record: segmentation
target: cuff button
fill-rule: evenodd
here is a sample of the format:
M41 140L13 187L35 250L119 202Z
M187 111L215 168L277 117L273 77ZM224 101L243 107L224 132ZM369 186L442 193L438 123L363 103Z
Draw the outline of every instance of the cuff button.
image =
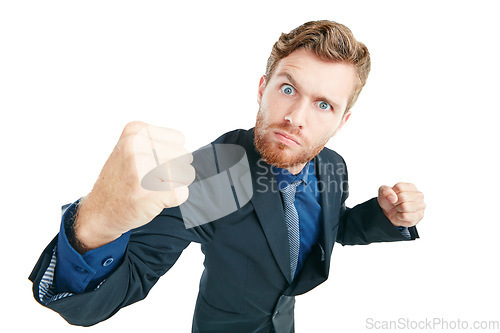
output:
M110 258L105 259L102 264L102 266L106 267L107 266L111 265L113 263L114 259L110 257Z

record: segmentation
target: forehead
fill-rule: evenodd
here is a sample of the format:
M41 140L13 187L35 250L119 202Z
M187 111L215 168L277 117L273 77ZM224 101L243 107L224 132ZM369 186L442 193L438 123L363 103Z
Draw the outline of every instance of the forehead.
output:
M302 92L316 96L322 96L333 99L340 104L346 105L354 90L356 81L356 74L354 65L345 63L328 61L323 60L318 57L311 51L303 49L298 49L279 62L271 79L280 80L284 77L291 76L297 83Z

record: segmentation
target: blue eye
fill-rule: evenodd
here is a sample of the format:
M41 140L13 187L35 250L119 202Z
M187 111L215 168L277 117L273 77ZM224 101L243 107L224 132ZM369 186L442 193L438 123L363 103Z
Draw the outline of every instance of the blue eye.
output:
M281 87L281 90L285 95L289 95L290 96L295 94L295 89L291 86L287 84L285 84Z
M331 108L330 104L326 102L322 101L317 102L316 104L320 109L325 110L330 110Z

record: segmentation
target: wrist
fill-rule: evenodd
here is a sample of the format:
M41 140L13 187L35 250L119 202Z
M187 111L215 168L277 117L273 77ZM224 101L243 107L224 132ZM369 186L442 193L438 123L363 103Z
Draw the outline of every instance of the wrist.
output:
M81 254L94 249L100 247L113 241L120 237L123 233L111 227L108 219L97 209L88 196L81 200L77 208L74 218L74 222L68 240L75 250Z

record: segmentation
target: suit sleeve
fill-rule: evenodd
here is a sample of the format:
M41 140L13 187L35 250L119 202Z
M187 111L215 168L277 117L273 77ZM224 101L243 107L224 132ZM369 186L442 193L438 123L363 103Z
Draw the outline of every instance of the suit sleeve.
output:
M179 208L166 209L149 223L144 226L131 231L129 241L121 261L110 275L95 289L76 294L64 294L54 298L49 303L42 298L44 285L43 281L48 275L52 274L56 265L54 254L57 248L58 236L47 246L34 268L29 278L33 283L33 291L35 299L41 304L57 312L70 324L84 326L90 326L107 319L124 307L145 298L158 279L173 266L185 248L192 242L207 243L212 237L212 225L208 224L201 227L186 229Z
M386 217L379 205L376 197L369 200L352 208L347 208L344 203L342 204L337 242L343 245L364 245L376 242L387 242L396 241L413 240L419 237L415 226L408 228L410 239L406 238Z
M378 242L386 242L412 240L419 238L416 227L412 227L408 228L409 238L405 237L406 230L401 231L389 221L378 204L377 198L373 198L352 208L346 207L345 202L349 194L347 169L345 166L345 162L342 158L345 173L342 175L343 179L341 183L346 185L343 191L341 200L339 222L339 228L337 238L337 242L343 245L363 245Z

